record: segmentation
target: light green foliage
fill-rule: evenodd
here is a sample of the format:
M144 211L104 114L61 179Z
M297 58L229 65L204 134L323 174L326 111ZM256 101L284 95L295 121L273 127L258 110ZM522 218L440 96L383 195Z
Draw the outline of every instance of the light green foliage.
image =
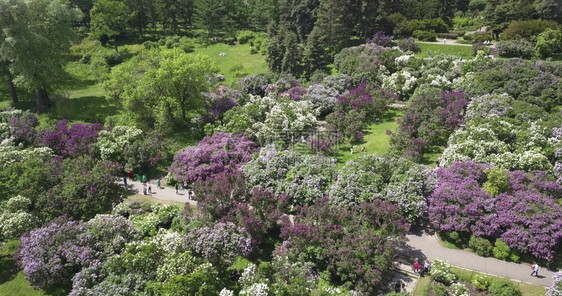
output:
M493 251L493 247L491 242L487 239L479 237L472 235L469 241L469 247L477 253L478 255L487 257L491 255Z
M113 69L109 79L103 86L108 92L108 99L113 99L120 102L128 115L141 127L152 127L157 126L165 130L177 127L192 127L192 119L205 112L204 105L205 98L202 93L208 92L211 86L208 78L218 71L211 60L207 56L195 54L187 54L178 48L166 51L149 51Z
M109 38L116 38L120 33L124 31L129 17L125 9L125 4L124 2L108 0L97 0L90 12L91 21L90 26L93 38L101 39L103 35L107 36ZM117 45L114 46L117 50Z
M495 246L493 250L493 254L495 258L502 260L508 260L516 262L519 262L520 258L518 254L513 250L511 250L507 244L499 239L496 239L495 244Z
M562 49L562 30L560 29L554 30L548 27L544 32L540 33L537 37L537 41L535 46L535 50L538 57L545 58L551 56L555 49Z
M510 280L506 280L498 279L493 282L489 287L488 292L490 296L521 296L522 294L518 287L512 282Z
M499 168L491 168L493 169L488 169L484 172L487 173L487 180L483 186L483 190L489 193L493 196L495 196L501 193L506 192L510 189L509 180L509 175L507 171L503 169Z
M478 290L483 291L487 290L490 284L490 282L488 278L485 275L481 274L477 274L472 277L471 282Z

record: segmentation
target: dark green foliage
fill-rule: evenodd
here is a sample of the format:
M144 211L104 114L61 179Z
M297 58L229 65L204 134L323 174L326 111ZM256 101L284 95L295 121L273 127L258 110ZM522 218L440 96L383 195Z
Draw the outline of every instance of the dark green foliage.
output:
M415 30L412 34L413 37L421 41L436 41L437 35L433 30L429 31Z
M40 159L31 159L21 162L16 162L9 165L2 170L0 170L0 200L7 200L7 199L17 195L27 196L34 201L40 196L49 188L55 185L57 181L54 175L55 172L53 167L54 163L50 161L46 163Z
M500 35L501 40L517 40L524 39L533 42L537 40L537 36L548 28L555 29L559 28L561 26L554 21L536 20L529 20L527 21L515 21L510 23L509 25Z
M488 289L488 292L490 296L521 296L522 294L519 288L513 283L509 280L499 279L492 282Z
M493 247L491 242L487 239L479 237L472 235L469 241L469 247L473 250L479 255L482 256L487 257L491 255L493 251Z

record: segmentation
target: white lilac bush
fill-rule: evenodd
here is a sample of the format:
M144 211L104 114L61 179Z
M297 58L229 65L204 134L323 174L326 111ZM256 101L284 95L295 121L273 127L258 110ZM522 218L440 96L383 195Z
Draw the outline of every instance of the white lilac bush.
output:
M426 199L433 190L436 182L434 172L426 166L417 164L404 158L380 157L373 154L361 156L358 160L348 162L338 173L329 193L330 200L335 204L352 206L365 201L372 201L376 199L387 200L398 206L400 212L409 222L413 222L425 212L427 208Z
M26 160L34 158L39 159L45 161L53 157L54 155L53 151L49 148L45 147L32 148L26 149L22 149L12 146L0 146L0 169L3 169L12 163L18 162L22 162Z
M99 154L102 160L110 160L119 161L125 147L129 146L143 134L143 131L135 127L121 126L116 126L108 130L104 130L100 131L97 143L94 145L95 149Z
M1 204L4 209L0 213L0 242L10 239L17 239L24 233L33 229L39 225L39 220L30 213L31 200L25 197L18 195Z
M312 155L304 154L289 150L280 150L273 145L269 145L262 148L258 156L243 166L242 168L245 174L247 183L249 187L259 186L270 190L278 195L284 193L288 195L293 205L307 205L311 204L318 198L327 194L330 186L334 178L336 169L336 163L335 159L317 155Z
M436 281L440 282L446 285L450 285L451 284L457 279L455 274L450 271L450 265L448 262L437 259L434 259L432 262L430 272L431 278Z
M454 283L450 286L449 291L449 295L452 296L470 296L468 288L463 284L461 283Z
M383 88L387 88L392 90L396 92L401 98L408 98L414 93L416 86L417 78L410 73L410 72L406 70L402 70L399 72L397 72L383 78L383 85L382 83Z

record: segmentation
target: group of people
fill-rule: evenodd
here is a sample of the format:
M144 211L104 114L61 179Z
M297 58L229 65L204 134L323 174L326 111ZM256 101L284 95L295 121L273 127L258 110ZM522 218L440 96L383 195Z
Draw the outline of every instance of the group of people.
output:
M419 263L417 258L416 257L413 268L414 272L419 273L420 275L429 273L431 266L431 264L426 260L424 261L423 270L423 274L421 271L421 267Z
M184 181L183 183L179 184L180 183L176 183L175 186L176 195L179 194L179 190L182 190L186 188L185 183ZM188 199L191 200L194 193L192 189L191 188L187 188Z

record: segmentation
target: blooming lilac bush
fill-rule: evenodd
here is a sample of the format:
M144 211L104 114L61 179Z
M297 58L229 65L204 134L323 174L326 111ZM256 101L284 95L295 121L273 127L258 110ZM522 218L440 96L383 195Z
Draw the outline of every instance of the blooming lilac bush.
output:
M242 167L249 187L259 186L269 190L278 195L285 193L289 197L291 205L308 205L313 204L314 200L327 194L330 185L335 175L336 164L334 159L329 158L318 155L307 155L288 150L278 150L274 145L268 145L260 150L259 155Z
M61 287L70 287L72 276L82 268L97 263L100 255L93 247L94 241L92 237L85 234L85 228L83 222L79 221L66 221L63 219L58 219L50 222L43 227L23 235L21 239L22 242L18 254L19 263L23 270L26 278L33 287L44 288L56 286Z
M370 39L369 37L366 41L367 44L374 44L379 45L385 47L392 47L392 42L394 38L393 36L386 35L385 33L380 31L376 31Z
M435 175L428 167L416 164L404 158L382 158L372 154L361 157L355 161L350 161L338 172L337 177L331 188L329 195L331 202L338 205L352 206L362 202L369 202L380 199L388 201L396 205L399 211L409 222L413 222L427 210L426 199L431 193L435 185Z
M142 136L143 131L135 127L121 126L116 126L108 130L103 130L99 132L97 141L94 146L95 152L99 155L102 160L123 161L122 154L124 149Z
M89 124L84 124L78 123L68 126L69 120L63 119L57 123L53 130L46 130L43 134L43 144L53 150L56 155L75 158L79 156L93 153L91 145L97 142L98 133L102 130L103 125L99 123Z
M363 131L366 127L367 123L380 117L383 112L387 110L387 106L393 98L383 90L378 90L362 81L357 87L352 89L344 95L339 97L336 104L334 112L327 116L326 119L331 128L340 132L349 140L361 140L363 136Z
M243 94L237 91L221 85L215 92L211 92L206 94L207 100L207 116L206 121L211 122L222 119L222 116L225 112L238 105L243 98Z
M38 126L39 122L35 114L33 113L25 113L19 117L15 116L11 118L10 123L10 132L16 143L17 144L30 145L34 143L36 134L35 127Z
M464 110L468 104L468 99L466 95L459 91L440 91L434 88L428 88L419 91L412 99L402 117L398 120L399 130L395 133L389 132L391 136L391 144L398 152L411 158L414 160L419 161L426 149L434 145L438 145L443 144L444 140L464 122L463 115Z
M547 287L547 291L546 295L549 296L561 296L562 294L562 271L557 271L553 277L553 281L551 286L548 289Z
M207 227L193 228L185 237L186 243L195 255L202 257L219 266L229 266L233 261L236 256L248 256L252 249L251 238L245 229L241 228L230 222L224 223L219 222L211 227Z
M85 224L86 233L91 236L99 244L98 248L102 251L104 256L108 257L113 255L120 254L124 249L126 244L132 241L138 240L142 237L140 232L131 221L121 216L103 214L99 214Z
M383 66L388 69L393 68L394 60L395 56L398 56L402 53L398 50L395 50L374 44L365 44L353 47L344 48L341 52L335 55L334 60L335 66L339 73L345 74L351 76L357 83L364 80L373 83L380 82L379 73L381 66Z
M109 210L113 204L119 200L119 195L122 189L119 185L115 183L116 176L121 174L122 168L119 164L105 161L97 161L91 158L84 157L80 157L75 159L66 159L59 164L56 174L57 183L52 187L47 189L46 193L37 197L35 207L38 215L45 221L52 219L61 215L65 215L75 219L84 219L93 217L97 214Z
M190 147L176 154L170 169L176 180L192 183L196 181L203 181L212 176L225 171L230 172L234 172L238 170L242 164L252 159L252 153L256 151L255 144L242 134L233 135L229 133L218 132L209 137L206 137L199 142L197 146Z
M292 224L287 218L281 231L281 236L287 241L275 251L288 255L290 260L298 259L311 262L316 265L318 272L327 272L333 281L344 283L344 287L348 289L354 289L367 295L373 295L382 279L382 272L390 267L394 250L403 238L409 227L395 206L385 201L376 200L372 203L360 203L350 208L346 207L332 206L327 198L317 199L314 205L306 207L300 207Z
M434 192L429 199L429 210L430 220L442 231L470 231L476 236L500 239L510 247L540 258L546 258L553 253L562 237L562 229L559 222L562 217L562 208L553 197L562 195L562 187L550 179L548 175L540 171L530 174L519 171L509 172L509 188L503 190L494 196L484 190L486 182L490 176L489 166L472 162L455 162L448 168L442 168L437 171L438 185Z
M316 110L320 117L324 117L328 114L333 111L334 106L335 106L340 93L336 88L332 87L326 87L324 84L314 83L309 86L306 91L301 97L301 99L311 102Z
M246 76L239 82L240 88L243 92L252 95L259 96L263 96L266 94L266 90L267 86L271 83L271 77L265 74L258 74L251 76Z
M29 212L32 204L31 200L25 197L19 195L9 199L8 201L1 203L4 210L0 212L0 242L10 239L18 239L22 234L35 228L38 224L38 219Z
M245 201L247 192L245 179L243 173L239 171L234 172L227 171L211 176L204 181L199 181L195 183L195 198L198 202L198 218L201 220L214 222L219 220L225 216L239 203ZM187 216L189 213L189 204L186 204L184 212Z

